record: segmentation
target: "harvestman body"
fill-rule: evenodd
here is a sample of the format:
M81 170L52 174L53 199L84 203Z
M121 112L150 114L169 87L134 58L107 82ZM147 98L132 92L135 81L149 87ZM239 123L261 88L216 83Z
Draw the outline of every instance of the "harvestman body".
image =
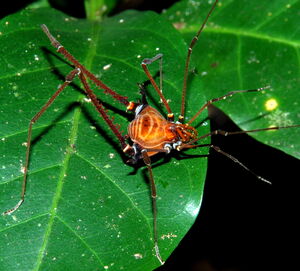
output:
M216 146L209 144L197 144L198 141L216 134L227 135L237 134L267 130L273 130L282 128L299 127L299 125L284 127L275 127L251 130L247 131L229 132L217 130L201 136L199 136L197 131L191 124L209 105L238 93L247 92L258 92L269 87L257 89L232 91L225 95L211 100L204 104L194 116L186 123L184 123L186 90L190 59L192 51L209 17L217 4L218 0L216 0L211 8L199 30L192 40L189 46L185 66L182 93L181 112L178 121L174 122L174 115L166 99L162 93L162 81L160 81L160 86L157 85L150 73L147 66L155 61L162 60L162 53L150 59L144 59L141 65L152 85L158 94L168 113L166 118L161 115L156 109L148 105L143 87L141 85L142 103L129 102L127 97L121 95L112 90L90 72L81 64L54 38L45 25L41 26L51 43L57 50L61 54L74 65L75 69L68 74L65 81L36 115L30 121L28 132L26 156L23 179L21 197L20 201L11 209L3 213L3 215L11 214L17 210L24 201L25 196L31 141L32 126L53 102L56 98L73 80L77 75L84 86L86 94L91 100L96 109L118 139L121 145L122 150L130 157L129 163L135 163L142 158L148 170L151 188L153 216L154 248L157 259L163 264L164 262L160 254L158 245L157 214L156 200L157 194L151 164L151 156L161 153L169 153L173 150L179 151L192 148L203 147L209 147L224 155L240 165L259 179L268 183L271 183L254 173L243 164L231 155L226 153ZM89 78L96 86L102 89L116 100L126 106L127 110L135 112L135 117L128 127L128 135L122 135L118 128L106 112L102 104L91 89L86 79ZM133 143L131 146L127 141L128 136Z

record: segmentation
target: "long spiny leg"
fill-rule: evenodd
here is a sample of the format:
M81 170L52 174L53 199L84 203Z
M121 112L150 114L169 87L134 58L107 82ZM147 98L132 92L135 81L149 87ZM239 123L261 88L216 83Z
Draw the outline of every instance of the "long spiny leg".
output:
M186 144L181 146L180 150L193 148L204 147L208 147L225 156L230 159L234 162L236 163L247 171L253 175L258 179L269 184L273 184L271 182L257 174L251 170L245 165L236 158L235 157L220 149L219 147L212 144L202 144L194 145Z
M152 85L160 97L160 98L164 105L168 113L167 117L169 121L173 121L174 119L174 115L167 101L162 92L162 59L163 55L161 54L159 54L152 58L147 58L142 61L141 65L145 73L149 79ZM158 87L155 81L150 73L148 68L147 65L151 64L155 61L158 61L156 60L160 60L159 64L160 70L160 87Z
M84 74L98 86L99 88L104 89L104 92L109 94L115 99L121 103L128 107L130 107L130 103L128 100L128 98L117 93L111 89L100 80L97 78L90 72L71 55L53 36L50 32L46 25L44 25L44 24L40 26L49 39L51 43L57 50L57 52L61 53L64 57L72 63L75 67L80 69L83 74Z
M266 89L270 88L270 86L266 86L266 87L259 88L257 89L243 90L239 90L231 91L228 93L220 97L212 99L206 102L199 110L188 122L188 124L191 124L203 111L206 108L213 103L217 102L218 101L223 100L234 95L239 93L252 92L259 92Z
M300 127L300 125L291 125L289 126L277 126L265 128L261 128L249 130L235 131L230 132L230 131L219 130L215 130L211 132L201 136L191 141L187 144L183 144L177 147L180 149L180 150L185 148L186 145L190 145L207 137L209 137L215 135L221 135L225 136L242 134L249 133L259 132L263 131L274 130L278 130L283 129Z
M7 215L11 214L17 210L21 205L24 202L26 190L27 177L27 173L29 164L29 160L31 145L32 127L33 125L41 116L48 108L62 91L64 90L66 86L70 84L74 78L78 73L78 69L73 69L67 76L65 81L51 97L42 108L30 121L28 131L27 140L27 144L25 162L23 178L21 196L21 198L17 204L12 208L2 213L2 215Z
M200 28L197 33L193 38L189 46L185 64L184 75L182 91L181 111L181 113L179 117L179 121L182 123L183 123L185 114L185 99L186 95L187 81L188 77L190 60L193 48L197 42L201 33L202 33L203 29L204 28L206 24L208 19L215 8L218 1L219 0L215 0L215 1L209 12L206 17Z
M157 197L156 186L154 180L153 173L151 165L151 160L147 153L147 151L148 150L144 149L140 152L142 153L143 160L148 169L150 182L151 190L152 203L153 217L153 221L154 241L154 246L157 259L159 260L161 264L165 264L164 263L160 254L158 243L157 221L157 203L156 201Z
M111 118L110 119L107 113L106 113L104 108L102 104L97 98L97 97L94 93L90 88L85 77L83 73L79 73L79 77L81 81L88 96L91 100L96 109L108 125L112 131L118 139L121 145L123 151L127 146L125 139L125 138L121 133L117 127L113 122Z
M152 58L151 59L147 58L142 61L142 65L144 64L148 65L151 64L156 61L159 60L159 70L160 84L159 88L160 92L162 92L163 86L163 72L162 74L163 68L163 54L159 54L154 57Z
M271 184L271 182L253 172L236 158L220 149L220 148L214 145L210 144L197 144L195 145L194 143L208 137L215 135L221 135L225 136L242 134L249 133L265 131L272 130L277 130L289 128L293 128L300 127L300 125L292 125L288 126L282 126L263 128L256 129L243 131L236 131L230 132L222 130L215 130L211 132L201 136L193 140L186 144L179 145L176 150L180 151L186 149L196 148L201 147L208 147L212 148L216 151L224 155L241 166L259 179L267 183Z

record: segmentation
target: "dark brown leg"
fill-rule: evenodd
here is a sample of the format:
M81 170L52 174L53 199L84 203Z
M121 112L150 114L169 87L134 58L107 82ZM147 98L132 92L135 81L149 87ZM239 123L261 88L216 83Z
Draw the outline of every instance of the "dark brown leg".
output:
M238 93L253 92L257 92L270 88L270 86L266 86L261 88L248 90L238 90L232 91L220 97L216 98L210 100L202 106L196 114L189 120L187 124L191 125L190 124L203 112L203 110L213 103L218 101L223 100L234 95Z
M154 180L151 164L151 160L147 153L147 150L145 149L140 152L142 152L143 160L148 169L150 182L151 190L152 203L153 217L153 221L154 241L154 246L157 259L159 260L161 264L164 264L164 261L163 261L159 251L158 241L157 224L157 207L156 200L157 196L156 187Z
M300 125L293 125L289 126L283 126L264 128L250 130L244 131L239 131L229 132L221 130L216 130L209 133L201 136L196 139L193 140L187 144L183 144L178 146L177 149L179 151L186 149L201 147L208 147L212 148L216 151L224 155L241 166L259 179L267 183L271 184L271 182L267 180L253 172L247 167L243 164L237 159L231 155L223 151L218 147L211 144L198 144L194 145L194 143L208 137L215 135L221 135L225 136L242 134L247 133L258 132L270 130L276 130L289 128L293 128L300 127Z
M109 117L107 113L106 113L102 104L97 98L93 91L90 88L83 73L80 73L79 76L80 79L83 84L85 90L87 94L87 95L91 100L96 109L108 125L118 139L121 145L122 149L123 150L127 145L125 141L125 138L121 133L117 127Z
M233 156L227 153L222 150L217 146L210 144L202 144L194 145L184 144L180 149L180 150L193 148L204 147L209 147L213 149L217 152L220 153L230 159L234 162L238 164L242 167L247 171L252 174L258 179L269 184L273 184L271 182L255 173Z
M182 92L181 111L181 113L179 117L179 121L182 123L184 122L185 110L185 99L186 95L187 81L189 69L190 59L192 52L193 48L197 42L199 37L203 30L206 24L208 19L215 8L218 1L219 0L215 0L214 4L213 5L210 10L201 26L196 35L195 35L190 43L187 54L187 56L185 64L184 75Z
M150 59L151 58L147 58L143 60L141 65L145 73L149 79L152 85L160 97L160 98L164 105L168 113L167 116L168 120L172 121L173 119L174 121L174 115L167 101L162 92L162 59L163 55L161 54L159 54L154 57ZM152 64L152 63L157 60L160 60L160 87L158 87L151 74L150 73L148 68L147 65Z
M61 53L64 57L72 63L75 67L80 69L82 73L86 75L89 79L93 81L99 88L104 89L104 92L109 94L115 99L121 103L128 107L130 104L127 97L121 95L117 93L111 89L101 81L97 78L90 72L81 64L56 40L50 32L46 25L44 25L44 24L40 26L49 39L51 43L57 50L57 52Z
M16 206L2 213L2 215L9 215L11 214L19 208L23 202L25 197L27 178L27 174L29 163L29 157L31 145L32 126L47 109L53 102L60 93L64 90L66 86L70 84L73 79L78 73L77 69L75 69L70 72L67 76L65 81L59 88L52 96L42 108L30 121L28 130L27 143L26 154L24 170L23 181L22 186L21 197L20 201L16 204Z
M277 130L291 128L295 128L300 127L300 125L292 125L288 126L281 126L264 128L260 128L251 130L241 131L235 131L231 132L220 130L216 130L201 136L191 141L187 144L184 144L178 147L181 149L184 149L186 145L192 145L192 144L205 138L208 137L215 135L221 135L225 136L242 134L249 133L259 132L264 131L273 130Z

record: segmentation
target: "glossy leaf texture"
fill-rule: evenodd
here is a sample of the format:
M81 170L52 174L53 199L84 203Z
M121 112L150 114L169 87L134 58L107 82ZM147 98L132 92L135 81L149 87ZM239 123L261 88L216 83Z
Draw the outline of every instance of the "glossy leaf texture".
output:
M200 38L198 43L193 52L194 67L201 78L203 90L209 98L219 97L233 90L246 89L255 89L270 85L271 88L260 93L252 93L240 94L214 104L221 109L243 130L247 130L277 126L300 125L300 113L299 109L300 99L299 89L300 83L299 71L300 55L300 43L299 16L300 1L277 1L257 0L251 1L225 0L219 2ZM206 14L214 1L182 1L171 8L163 15L176 26L188 42L190 38L199 28ZM300 143L299 138L300 128L291 128L277 131L268 131L251 133L251 136L264 143L279 149L300 159Z
M84 94L78 78L60 95L34 126L26 198L24 204L12 216L0 216L0 270L7 270L127 270L151 270L160 265L153 250L153 236L151 199L146 170L142 164L134 168L125 163L128 158L123 154L117 141ZM179 33L167 22L154 13L129 11L99 23L71 18L54 9L28 9L3 19L0 23L1 60L0 81L1 118L0 125L0 162L1 166L0 203L1 212L17 204L21 190L22 168L25 157L27 130L30 119L40 110L72 69L65 59L56 52L40 28L40 24L46 24L52 33L75 57L113 89L135 101L141 98L137 84L148 81L139 64L143 58L152 57L159 53L164 53L164 92L177 116L179 112L183 70L187 46ZM153 168L158 194L158 224L159 246L164 260L169 256L192 225L199 211L207 166L207 150L203 148L186 152L187 157L176 153L169 156L161 156L153 160ZM124 134L133 115L125 112L126 108L99 89L92 87ZM187 109L187 117L191 117L206 99L199 89L198 77L190 79ZM166 113L152 87L147 86L148 102ZM209 130L205 112L198 122L199 132L206 134ZM150 67L152 74L157 75L159 63L153 63Z

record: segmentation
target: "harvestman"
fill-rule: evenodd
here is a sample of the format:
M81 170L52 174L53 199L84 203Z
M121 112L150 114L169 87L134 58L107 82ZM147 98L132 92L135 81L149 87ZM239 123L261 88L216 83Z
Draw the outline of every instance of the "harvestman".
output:
M159 60L161 65L163 55L159 54L150 59L144 59L141 64L144 71L161 100L167 112L167 118L165 118L154 108L147 103L146 96L142 86L140 86L141 90L142 98L140 103L130 102L128 98L119 94L111 89L89 71L81 64L54 38L45 25L41 26L53 46L68 60L76 67L67 75L65 81L52 96L36 115L30 120L28 131L27 146L22 188L20 201L12 208L3 213L3 215L11 214L17 210L24 201L26 189L27 175L31 142L32 126L48 108L62 91L78 76L83 86L87 96L90 98L95 108L99 113L115 135L119 141L122 149L130 158L127 163L133 164L142 159L148 170L151 190L153 217L154 246L157 259L163 264L164 262L160 254L158 243L157 218L157 211L156 200L157 194L151 164L151 156L161 153L169 154L173 150L179 151L192 148L205 147L209 147L224 155L238 164L261 180L270 183L269 181L258 175L253 172L234 157L223 151L218 147L211 144L197 144L197 142L207 137L218 134L226 136L229 135L268 130L274 130L284 128L299 127L300 125L296 125L283 127L275 127L258 129L245 131L231 132L216 130L204 135L199 136L197 130L191 125L200 114L211 104L231 96L237 93L250 92L257 92L269 88L268 86L263 88L247 90L240 90L232 91L218 98L213 99L204 104L194 116L186 123L184 123L185 113L185 101L190 60L193 49L209 17L216 6L218 0L215 1L200 28L190 43L187 54L185 65L182 92L181 110L178 121L174 122L174 115L167 101L162 92L162 69L160 64L160 86L157 85L149 71L147 65ZM122 135L118 127L107 114L103 104L99 101L87 82L87 78L91 80L96 86L102 89L113 98L124 105L128 111L135 111L135 116L128 128L128 135ZM133 144L127 142L129 137Z

